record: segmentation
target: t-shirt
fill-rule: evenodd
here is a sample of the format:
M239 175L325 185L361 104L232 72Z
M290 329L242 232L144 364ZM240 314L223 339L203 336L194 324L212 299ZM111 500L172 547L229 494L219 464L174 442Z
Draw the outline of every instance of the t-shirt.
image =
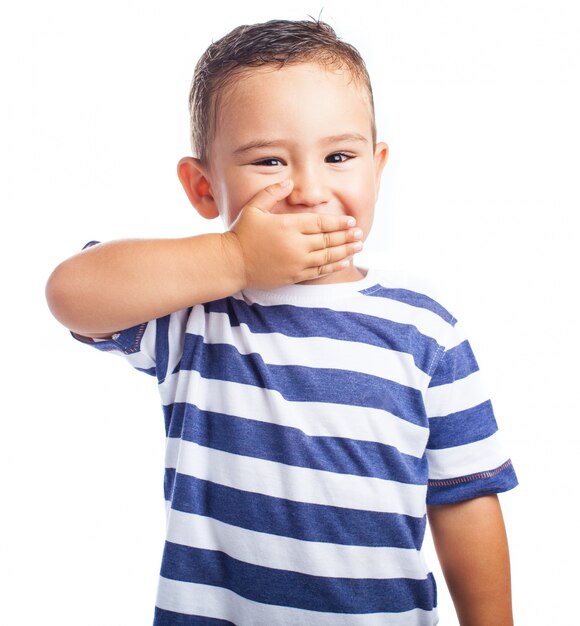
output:
M435 582L421 550L426 526L426 504L444 504L508 490L517 484L515 473L500 444L496 422L474 355L455 318L432 298L392 284L370 272L359 282L324 285L295 285L267 291L248 290L131 328L93 346L124 355L134 367L158 378L167 437L165 480L168 524L153 626L279 626L430 626L437 623Z

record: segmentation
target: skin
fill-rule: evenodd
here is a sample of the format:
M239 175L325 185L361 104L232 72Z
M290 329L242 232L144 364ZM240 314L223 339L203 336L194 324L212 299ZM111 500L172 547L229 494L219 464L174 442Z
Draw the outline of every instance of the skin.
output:
M509 553L506 533L500 506L497 496L491 495L448 505L428 507L428 518L437 553L461 626L513 626Z
M186 307L224 297L248 287L265 289L301 282L331 282L359 280L362 276L351 260L370 230L382 171L389 153L385 144L373 145L370 107L364 90L355 83L347 72L329 71L315 64L303 64L278 69L266 68L242 75L222 98L218 124L211 141L208 164L188 156L178 163L178 176L191 203L202 216L209 219L221 216L228 230L222 234L170 240L126 240L97 245L58 265L47 283L47 302L56 318L78 335L95 338L108 337L118 331Z
M203 216L210 218L220 215L226 226L236 232L236 222L241 210L259 190L275 182L292 181L291 192L271 209L270 213L292 215L303 213L353 216L360 230L360 241L366 239L371 227L383 169L389 153L385 143L373 144L370 106L365 89L352 81L350 74L343 70L328 71L313 63L305 63L278 69L267 67L241 74L235 84L224 94L207 165L194 158L183 158L178 167L179 177L190 200ZM315 280L314 282L343 282L361 279L361 272L351 263L344 269Z
M365 91L345 72L307 63L277 69L268 67L241 74L223 97L207 163L186 156L178 163L178 176L188 197L200 215L209 219L221 216L227 230L223 233L173 239L126 240L99 244L61 263L52 273L47 284L47 301L56 318L75 333L92 338L109 337L115 332L195 304L225 297L245 288L271 288L294 283L322 283L356 281L363 276L352 260L371 230L381 175L389 152L385 143L373 144L370 106ZM497 497L488 497L457 504L429 508L428 515L438 553L462 626L508 626L512 624L507 541Z

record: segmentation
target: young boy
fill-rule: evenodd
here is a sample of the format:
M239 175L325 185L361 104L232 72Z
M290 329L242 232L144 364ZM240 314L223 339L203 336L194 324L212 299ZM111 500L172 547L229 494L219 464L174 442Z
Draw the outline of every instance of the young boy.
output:
M158 378L167 432L165 494L168 508L167 532L154 625L436 625L436 585L421 552L427 515L441 563L462 625L505 626L512 623L507 542L496 494L517 485L512 465L500 448L492 408L480 385L477 363L454 318L431 298L386 282L352 262L370 229L388 146L376 142L372 93L364 63L355 48L341 41L325 23L276 21L238 28L210 46L196 67L190 99L194 155L179 161L178 176L193 206L205 218L222 217L227 231L175 240L129 240L95 245L60 265L48 280L47 297L54 315L82 341L126 356L131 365Z

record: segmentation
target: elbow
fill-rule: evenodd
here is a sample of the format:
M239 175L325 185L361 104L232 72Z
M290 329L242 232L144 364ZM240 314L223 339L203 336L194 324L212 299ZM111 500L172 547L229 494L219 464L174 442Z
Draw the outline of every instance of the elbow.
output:
M69 270L66 261L55 268L49 277L46 285L45 292L47 302L49 309L54 317L62 324L71 330L75 331L75 319L78 306L79 296L78 291L75 287L75 281Z

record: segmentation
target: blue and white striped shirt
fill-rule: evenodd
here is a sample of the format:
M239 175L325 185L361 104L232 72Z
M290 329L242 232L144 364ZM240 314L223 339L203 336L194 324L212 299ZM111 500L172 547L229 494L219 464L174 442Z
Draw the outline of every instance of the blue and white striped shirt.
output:
M328 285L294 285L269 291L246 290L231 297L193 307L119 333L112 340L95 342L95 348L124 354L133 366L158 378L167 435L165 482L167 529L154 626L299 626L430 626L437 623L435 582L422 554L427 504L445 504L509 489L518 484L511 463L500 447L492 406L482 386L476 360L455 319L434 300L410 290L384 286L369 273L363 281Z

